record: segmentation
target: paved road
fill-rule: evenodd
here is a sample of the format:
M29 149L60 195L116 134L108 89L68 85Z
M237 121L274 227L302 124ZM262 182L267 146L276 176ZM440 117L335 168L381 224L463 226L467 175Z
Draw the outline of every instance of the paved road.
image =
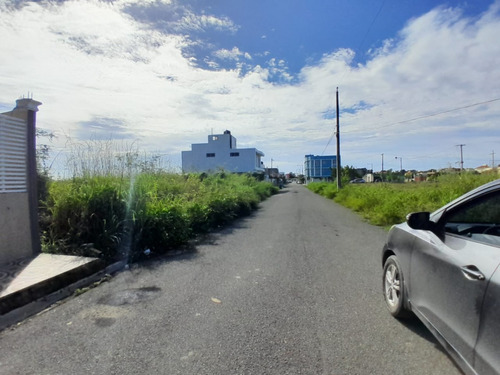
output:
M0 332L0 374L323 374L327 375L376 374L461 374L421 324L414 322L404 324L392 318L386 310L381 295L381 268L378 257L386 233L381 229L368 225L353 213L297 185L290 185L278 195L267 200L255 214L215 234L189 254L153 262L121 272L112 279L91 290L29 320L17 327Z

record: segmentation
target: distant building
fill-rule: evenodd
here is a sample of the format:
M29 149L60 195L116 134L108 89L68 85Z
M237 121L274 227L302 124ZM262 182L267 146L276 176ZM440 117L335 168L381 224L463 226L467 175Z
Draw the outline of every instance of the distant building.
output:
M499 172L499 170L500 164L499 166L495 166L495 165L492 167L488 165L481 165L483 166L476 167L475 170L476 172L481 173L490 173Z
M371 172L369 173L367 173L363 175L363 179L364 179L366 183L371 183L375 182L375 175Z
M272 183L276 186L280 186L281 187L284 180L284 175L280 172L278 168L265 168L264 173L264 180Z
M314 181L329 180L333 180L335 176L332 176L332 171L336 169L336 165L337 157L333 155L318 156L316 155L305 155L304 169L305 173L305 177L307 182Z
M479 173L489 172L494 168L492 168L488 165L483 165L478 167L477 168L476 166L475 171Z
M265 176L271 179L274 178L278 178L280 177L280 173L278 168L265 168Z
M208 135L208 143L196 144L191 144L191 151L182 151L182 168L183 172L214 172L219 169L223 169L230 172L264 172L263 164L261 159L264 155L264 153L255 148L248 148L238 149L236 143L236 138L232 136L230 131L226 130L223 134Z

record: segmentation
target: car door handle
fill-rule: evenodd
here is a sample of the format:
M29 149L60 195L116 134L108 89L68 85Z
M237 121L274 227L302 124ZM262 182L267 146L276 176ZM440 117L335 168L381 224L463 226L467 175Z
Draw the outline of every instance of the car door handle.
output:
M470 280L485 280L485 275L480 272L478 268L472 265L467 266L461 267L461 270L465 277L469 279Z

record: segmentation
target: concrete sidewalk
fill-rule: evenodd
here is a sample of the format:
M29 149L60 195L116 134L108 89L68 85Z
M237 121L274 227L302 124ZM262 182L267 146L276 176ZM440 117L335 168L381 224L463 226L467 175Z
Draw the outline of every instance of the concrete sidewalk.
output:
M0 329L3 329L41 311L57 301L70 295L77 289L84 287L101 278L108 272L114 272L106 268L102 260L95 258L88 258L64 255L40 254L33 258L23 259L6 264L0 265ZM123 265L115 265L116 271Z

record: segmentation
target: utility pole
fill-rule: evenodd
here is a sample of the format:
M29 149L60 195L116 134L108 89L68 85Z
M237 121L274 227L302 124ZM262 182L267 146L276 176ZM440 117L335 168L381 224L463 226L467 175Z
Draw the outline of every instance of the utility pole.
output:
M381 179L383 183L383 179L384 165L384 153L381 154L382 160L382 164L381 175Z
M336 137L337 147L336 164L336 168L337 188L340 189L341 187L341 177L340 179L341 174L340 167L341 167L340 158L340 139L339 118L339 95L338 88L337 86L336 93Z
M464 144L458 144L460 145L456 145L460 147L461 160L460 161L461 169L460 167L461 174L463 171L463 147L467 145Z
M492 156L492 169L496 168L495 167L495 154L494 149L491 154Z

